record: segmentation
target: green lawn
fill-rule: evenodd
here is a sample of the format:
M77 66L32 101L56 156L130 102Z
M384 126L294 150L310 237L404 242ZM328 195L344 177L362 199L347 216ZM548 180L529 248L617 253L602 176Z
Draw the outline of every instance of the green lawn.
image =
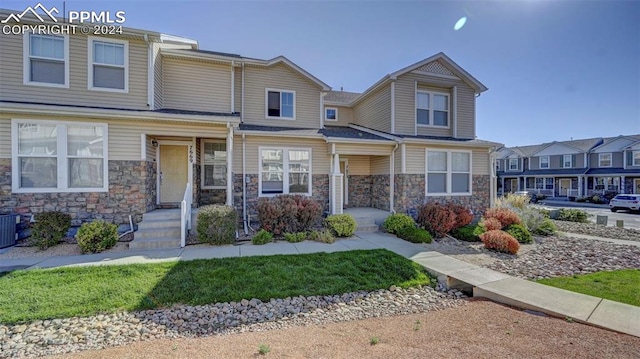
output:
M544 284L576 292L607 299L636 306L640 306L640 270L634 269L627 270L607 271L594 273L585 275L575 275L571 277L562 277L538 280L538 282Z
M284 298L289 296L338 294L354 291L387 288L393 285L404 287L429 284L430 280L423 268L408 259L386 250L362 250L346 252L231 258L148 264L78 267L41 270L16 271L0 276L0 323L26 322L38 319L58 318L93 315L99 313L167 307L177 303L197 305L257 298L265 301L271 298Z

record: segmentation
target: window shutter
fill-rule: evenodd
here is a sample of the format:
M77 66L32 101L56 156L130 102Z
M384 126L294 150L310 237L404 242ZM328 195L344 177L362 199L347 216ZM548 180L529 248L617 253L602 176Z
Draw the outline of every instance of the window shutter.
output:
M575 155L572 155L572 167L577 167L576 164L576 159L577 155L573 154Z
M626 161L628 166L632 166L633 164L633 152L631 151L626 151Z

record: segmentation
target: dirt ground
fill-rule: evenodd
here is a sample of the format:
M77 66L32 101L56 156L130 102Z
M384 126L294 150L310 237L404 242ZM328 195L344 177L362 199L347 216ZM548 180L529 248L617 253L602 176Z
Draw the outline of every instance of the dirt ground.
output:
M140 342L125 346L95 351L88 351L60 357L69 358L287 358L534 358L640 358L640 338L634 337L560 319L531 314L488 301L471 299L468 304L457 308L420 314L371 319L318 326L295 327L286 329L207 337L193 339L159 340ZM269 352L263 355L258 352L261 345L268 346ZM373 337L378 339L377 344L372 344Z

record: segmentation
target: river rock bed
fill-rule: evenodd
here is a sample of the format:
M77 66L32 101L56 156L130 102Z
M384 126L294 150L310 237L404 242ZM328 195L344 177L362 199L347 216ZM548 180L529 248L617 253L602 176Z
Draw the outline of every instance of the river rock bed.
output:
M553 222L555 223L559 231L571 233L575 233L608 238L637 241L640 241L640 230L610 226L599 225L594 223L585 223L554 220Z

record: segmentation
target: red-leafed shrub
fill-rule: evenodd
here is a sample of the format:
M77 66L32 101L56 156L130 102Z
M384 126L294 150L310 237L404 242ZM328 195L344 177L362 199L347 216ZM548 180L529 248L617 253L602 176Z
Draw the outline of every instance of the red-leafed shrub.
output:
M507 233L501 230L491 230L484 233L479 236L481 240L484 244L486 249L492 249L501 252L512 254L516 254L518 251L520 246L518 242L514 237Z
M519 216L514 212L506 208L499 208L495 207L497 208L492 208L487 210L484 215L485 219L491 218L495 218L502 224L502 228L512 224L521 224L521 220Z
M286 232L293 233L308 231L320 222L322 213L322 206L317 202L307 197L296 195L282 195L271 198L260 198L257 204L258 218L260 222L261 228L274 234L280 235Z
M494 218L486 218L481 221L481 225L484 229L486 233L486 231L496 230L500 230L503 228L502 224L498 219Z
M469 209L461 205L451 203L447 206L456 216L456 223L454 229L458 228L463 227L470 224L473 220L473 216Z
M446 206L436 203L429 203L419 207L417 222L420 226L432 233L434 237L439 238L450 232L456 226L456 216L454 212Z

